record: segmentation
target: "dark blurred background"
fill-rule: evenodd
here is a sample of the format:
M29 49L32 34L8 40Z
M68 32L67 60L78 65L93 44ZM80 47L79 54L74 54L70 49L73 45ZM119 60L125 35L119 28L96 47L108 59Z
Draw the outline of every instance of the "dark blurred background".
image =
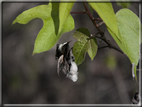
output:
M124 55L112 49L107 48L98 50L97 54L93 61L89 58L88 54L86 54L86 58L82 64L78 66L79 78L77 82L73 82L67 78L62 78L57 75L57 62L55 59L55 53L56 45L49 51L38 54L32 55L33 50L34 46L34 42L38 33L42 27L43 24L41 19L35 19L26 24L27 25L17 24L12 25L13 20L21 13L26 10L36 6L49 3L39 3L31 2L27 3L17 2L2 2L2 103L5 104L130 104L132 98L135 91L135 86L131 74L131 64L128 58ZM96 33L96 29L87 15L83 14L78 15L72 14L75 21L75 28L73 31L63 34L57 43L61 43L72 40L71 47L77 41L72 36L75 29L79 28L84 27L89 29L90 33ZM133 3L128 7L139 17L139 3ZM106 25L102 25L101 28L105 33L105 36L116 46L117 46L115 42L110 35L106 29ZM72 11L84 11L83 3L75 3L73 7ZM113 7L116 13L122 7L113 2ZM106 44L102 41L98 40L99 47L103 46ZM93 12L93 17L98 18L97 13Z

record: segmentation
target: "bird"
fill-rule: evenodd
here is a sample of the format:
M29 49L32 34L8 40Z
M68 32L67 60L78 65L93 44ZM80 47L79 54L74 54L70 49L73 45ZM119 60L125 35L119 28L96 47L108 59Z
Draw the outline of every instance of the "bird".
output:
M70 41L66 42L62 44L57 44L56 49L56 56L55 54L56 59L60 59L58 58L62 55L64 55L64 57L67 57L69 50L70 47L69 46Z
M58 60L57 67L57 74L60 75L60 74L70 79L74 82L76 82L78 78L78 71L77 73L78 69L76 62L75 64L75 59L72 53L72 47L71 49L69 45L70 41L69 41L67 42L66 42L62 44L57 44L56 48L56 52L55 59Z

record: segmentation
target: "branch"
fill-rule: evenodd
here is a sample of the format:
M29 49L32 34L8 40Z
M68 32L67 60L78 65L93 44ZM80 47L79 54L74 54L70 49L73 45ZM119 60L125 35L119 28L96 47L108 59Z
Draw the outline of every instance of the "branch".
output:
M86 14L86 12L70 12L70 14Z
M86 13L92 21L95 26L101 35L104 35L104 31L103 33L100 28L98 26L96 22L97 18L96 20L91 14L86 4L87 3L83 3L86 11Z
M104 32L99 28L99 24L98 26L96 22L98 20L102 20L100 19L95 19L91 14L86 4L87 3L83 3L86 11L86 13L89 17L95 26L98 31L97 34L96 33L93 37L92 35L90 38L87 39L91 39L95 37L98 38L102 39L105 43L107 43L109 48L112 48L118 51L123 54L124 54L120 49L114 46L108 41L104 35ZM102 37L95 36L98 34L102 35L100 36Z
M97 21L103 21L103 20L99 18L97 18L93 20Z
M98 31L96 34L92 35L88 38L86 39L88 40L92 39L93 37L94 39L96 35L100 33Z
M116 50L123 54L124 54L120 49L112 45L105 37L101 37L95 36L95 37L100 39L104 41L108 46L106 47L109 47L111 50L111 48Z

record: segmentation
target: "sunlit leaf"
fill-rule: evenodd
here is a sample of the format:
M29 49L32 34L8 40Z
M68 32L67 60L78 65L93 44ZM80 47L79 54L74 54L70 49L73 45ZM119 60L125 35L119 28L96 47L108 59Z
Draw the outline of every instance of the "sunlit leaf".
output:
M140 23L139 19L136 14L134 14L131 10L127 9L122 9L120 10L119 10L116 14L118 25L119 30L122 37L121 42L122 40L122 45L119 46L128 57L130 59L131 63L132 63L136 64L134 65L137 66L139 58L139 53L140 41L139 37L140 39L139 32L140 28L139 27Z
M59 16L60 22L60 26L59 33L62 29L62 27L68 18L70 14L70 12L74 4L72 1L72 3L68 3L67 4L67 0L66 1L66 2L61 2L59 5ZM70 0L68 0L68 1L69 1Z
M33 19L37 18L42 19L43 23L43 27L42 28L38 34L36 39L35 41L33 54L43 52L48 50L52 48L58 40L63 33L68 32L74 29L74 21L71 15L67 14L70 12L68 11L66 11L67 13L66 17L64 22L61 22L59 21L64 19L59 18L59 3L50 3L47 5L43 5L37 6L28 10L25 11L18 16L16 18L13 22L13 24L17 22L18 23L22 24L26 24ZM72 6L71 4L70 9ZM60 32L59 30L60 28Z
M138 64L139 56L139 44L140 46L139 37L139 23L140 23L139 19L133 12L128 9L122 9L116 13L116 16L114 13L111 3L89 3L99 15L103 21L104 21L106 25L108 30L113 38L116 42L117 44L125 54L126 55L127 55L131 62L131 63L135 63L136 66ZM135 73L136 75L136 70Z

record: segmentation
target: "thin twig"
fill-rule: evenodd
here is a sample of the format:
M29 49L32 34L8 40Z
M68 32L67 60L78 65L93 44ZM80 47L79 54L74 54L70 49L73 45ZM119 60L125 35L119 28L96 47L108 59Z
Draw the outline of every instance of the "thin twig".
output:
M105 23L103 21L99 23L98 26L100 26Z
M85 2L83 3L86 11L86 14L91 18L89 19L94 20L94 18L91 14Z
M102 37L103 33L104 34L104 32L102 32L100 28L98 26L96 22L96 20L91 14L86 4L87 3L83 3L86 11L86 13L92 21L95 26L100 33Z
M91 40L89 39L95 38L96 35L100 33L98 31L97 33L93 35L86 39L89 40Z
M87 3L83 3L86 11L86 13L89 17L97 29L102 36L104 34L98 26L96 22L97 18L96 20L91 14L86 4Z
M94 21L103 21L103 20L99 18L95 18Z
M102 40L107 44L108 44L108 46L111 50L111 48L116 50L123 54L124 54L120 49L112 45L104 36L104 38L102 37L96 36L94 37L98 38Z
M70 12L70 14L86 14L86 12Z

